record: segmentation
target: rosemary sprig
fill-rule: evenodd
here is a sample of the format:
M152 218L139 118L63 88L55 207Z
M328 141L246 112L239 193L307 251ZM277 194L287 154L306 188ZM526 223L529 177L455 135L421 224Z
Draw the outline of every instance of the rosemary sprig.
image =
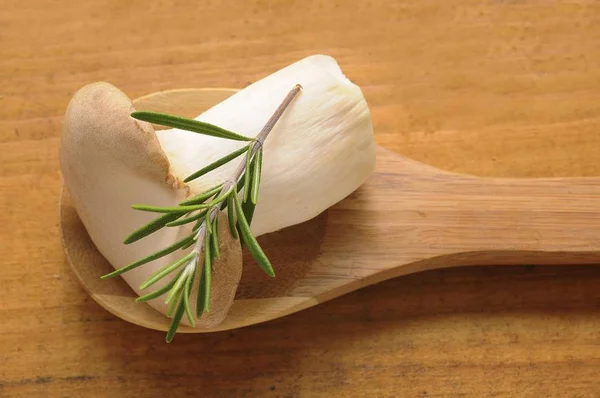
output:
M223 210L227 210L228 226L234 239L239 239L241 245L246 246L258 265L271 277L276 276L272 265L252 233L250 227L258 197L261 178L264 142L283 113L303 87L296 85L288 94L257 136L253 139L204 122L156 112L133 112L131 116L140 120L186 130L215 137L240 141L248 141L247 145L221 158L190 175L184 181L189 182L245 154L244 158L231 178L173 207L165 207L135 204L131 207L137 210L163 214L135 231L125 239L124 244L133 243L165 227L179 227L195 221L190 234L169 246L101 277L105 279L112 278L179 250L185 250L193 245L191 251L159 270L142 283L141 290L147 289L169 275L175 275L165 286L138 298L136 302L143 302L166 295L165 303L169 305L168 315L173 317L165 341L171 342L185 314L192 326L195 322L190 303L194 281L198 279L196 295L196 318L210 311L211 281L214 261L220 258L218 235L218 213Z

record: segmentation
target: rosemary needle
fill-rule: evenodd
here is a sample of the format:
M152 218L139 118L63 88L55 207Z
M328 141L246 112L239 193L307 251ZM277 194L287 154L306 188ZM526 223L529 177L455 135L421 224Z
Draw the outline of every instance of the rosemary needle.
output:
M245 179L244 184L245 188L244 189L244 201L247 201L249 196L249 192L251 188L251 179L252 169L251 167L252 157L254 154L252 148L250 148L247 152L245 169L244 178Z
M192 174L185 179L184 182L189 182L200 177L209 172L227 163L236 158L248 150L248 145L247 145L232 153L223 157L216 161L208 165Z
M236 194L231 194L227 201L228 222L229 226L230 232L231 233L233 238L236 239L238 238L235 218L234 211L234 207L233 196Z
M161 216L157 218L145 225L141 227L128 236L124 241L125 244L129 244L141 239L159 230L169 223L176 220L184 215L183 213L170 213Z
M158 271L145 281L139 288L143 290L151 286L157 282L165 276L177 269L187 261L192 259L196 255L193 253L189 253L189 254L178 260L164 267Z
M219 218L217 217L216 217L213 223L213 228L212 228L214 232L211 236L211 245L212 245L211 249L214 253L214 257L218 260L220 259L220 255L218 237L218 222Z
M182 247L188 243L193 240L193 236L188 236L163 249L158 251L150 255L128 265L120 269L114 271L108 274L101 277L103 279L108 279L122 274L140 266L165 256L169 254Z
M239 141L252 141L252 138L243 136L208 123L157 112L138 111L140 112L132 112L131 116L137 119L169 127L177 128L205 135Z
M247 246L250 252L259 265L269 276L274 277L275 275L274 271L270 262L255 238L252 234L248 223L244 215L238 198L234 195L234 201L238 217L238 224Z
M180 205L194 205L203 203L205 201L213 196L220 191L223 185L224 184L220 184L192 198L187 200L180 203Z
M192 327L195 327L195 320L192 312L191 307L189 300L189 297L191 293L191 286L194 281L195 272L188 279L185 284L182 298L183 300L183 305L189 322Z
M196 214L188 216L188 217L173 221L166 224L167 227L173 227L182 225L196 221L202 218L206 215L207 211L208 210L204 210Z
M253 204L256 204L258 200L258 197L260 181L262 162L262 151L258 151L253 166L252 174L251 195L250 199Z
M203 270L205 286L204 287L204 311L209 313L210 305L211 284L212 274L212 256L210 243L210 235L206 233L205 238L205 244L204 246L205 258Z

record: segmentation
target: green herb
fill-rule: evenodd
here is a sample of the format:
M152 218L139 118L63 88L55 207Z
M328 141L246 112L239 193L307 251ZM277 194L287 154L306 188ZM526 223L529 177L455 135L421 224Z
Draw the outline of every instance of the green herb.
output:
M250 230L250 226L259 195L263 156L263 143L283 113L302 88L297 84L287 95L258 135L253 139L204 122L156 112L133 112L131 116L140 120L220 138L241 141L250 141L247 145L202 168L186 178L186 183L204 175L245 154L234 174L231 178L190 199L183 201L173 208L138 204L131 206L137 210L164 214L136 230L124 240L125 244L133 243L165 227L176 227L196 221L190 234L169 246L102 277L106 279L117 276L174 252L179 249L184 250L192 246L193 250L151 275L141 286L142 290L147 289L168 275L175 275L166 285L135 300L143 302L166 295L165 303L169 305L168 315L173 317L165 341L171 342L185 314L191 326L195 324L190 302L195 278L198 273L196 316L201 317L203 313L210 311L211 280L214 262L220 258L218 235L218 215L221 210L227 210L228 228L234 239L240 238L240 244L245 245L259 266L271 277L275 276L272 265ZM243 190L241 202L238 196Z

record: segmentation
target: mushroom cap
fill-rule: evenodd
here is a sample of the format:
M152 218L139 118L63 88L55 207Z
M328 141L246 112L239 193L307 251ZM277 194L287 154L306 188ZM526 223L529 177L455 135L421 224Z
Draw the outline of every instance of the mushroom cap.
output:
M99 82L82 87L73 97L66 111L60 148L60 161L65 185L72 197L75 208L93 242L106 259L117 269L170 245L190 233L191 225L178 228L164 228L135 243L126 246L122 241L134 230L154 219L158 215L132 209L131 204L142 203L163 206L173 206L190 194L189 188L170 172L170 164L150 124L138 121L130 116L134 109L131 100L117 88L107 82ZM220 230L220 242L225 255L213 265L219 269L213 280L213 303L211 316L199 321L199 326L209 326L222 321L231 305L241 276L242 260L240 244L230 234ZM147 294L138 287L155 271L185 255L180 250L121 275L138 295ZM167 308L163 296L147 303L165 315ZM170 274L151 288L158 289L172 279Z

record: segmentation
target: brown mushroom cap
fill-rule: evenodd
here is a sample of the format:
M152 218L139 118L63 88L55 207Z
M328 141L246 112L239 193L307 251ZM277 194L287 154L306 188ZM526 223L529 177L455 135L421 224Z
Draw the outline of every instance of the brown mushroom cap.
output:
M65 185L71 195L75 207L90 236L100 251L115 268L119 268L171 244L176 240L190 233L190 226L163 229L131 245L122 244L124 237L157 216L130 208L135 203L175 206L179 201L193 192L175 176L170 173L170 163L157 138L152 125L134 119L130 115L135 110L131 101L123 92L109 83L99 82L82 87L73 97L66 111L60 149L60 161ZM232 304L241 275L242 259L240 244L233 239L226 226L227 222L224 218L220 224L219 233L222 256L220 261L215 262L212 284L211 311L198 322L200 327L214 326L222 322ZM139 289L140 283L158 269L183 255L178 251L170 255L126 273L122 276L138 295L148 293ZM165 315L167 308L162 297L148 303ZM151 288L159 288L170 280L168 276Z
M162 149L152 126L148 123L139 121L129 115L135 110L131 101L121 90L106 82L97 82L85 86L76 92L69 104L66 112L61 140L61 160L83 153L93 156L99 152L109 153L113 159L141 177L159 180L169 181L169 161ZM80 175L81 170L73 169L67 169L73 177L86 178ZM88 159L89 165L94 166ZM73 165L68 163L64 166Z

